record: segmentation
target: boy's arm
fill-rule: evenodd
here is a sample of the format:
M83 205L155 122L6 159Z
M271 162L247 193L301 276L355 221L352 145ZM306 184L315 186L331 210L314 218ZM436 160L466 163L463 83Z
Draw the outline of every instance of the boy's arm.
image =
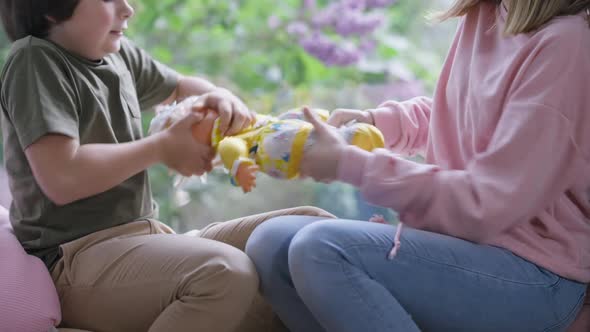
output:
M191 113L169 129L136 141L117 144L88 144L80 145L77 139L63 135L51 134L43 136L30 145L24 151L37 183L48 198L57 205L63 205L107 191L156 163L161 162L186 176L197 174L210 170L211 148L198 143L191 136L190 127L203 117Z
M160 150L159 137L155 135L138 141L120 144L92 144L80 145L76 139L62 135L46 135L28 147L25 152L35 178L46 196L57 205L65 205L84 198L109 190L122 182L156 163L160 160Z
M178 83L176 87L172 93L162 104L169 104L175 101L181 101L186 98L190 96L197 95L201 95L206 93L211 92L217 88L214 84L204 79L196 77L188 76L179 76Z

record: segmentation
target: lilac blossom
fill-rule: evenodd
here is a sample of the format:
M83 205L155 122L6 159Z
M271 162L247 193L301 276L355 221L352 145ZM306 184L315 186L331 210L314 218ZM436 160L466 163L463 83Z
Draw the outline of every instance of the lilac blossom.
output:
M398 0L335 0L321 8L315 0L302 0L301 15L285 25L286 32L295 39L305 51L329 66L347 66L355 64L364 56L374 51L377 44L373 36L377 29L382 26L385 21L384 9L396 3Z
M269 17L267 23L269 28L273 30L279 27L280 27L281 23L282 23L280 18L278 16L274 15L273 15Z
M301 21L293 21L288 24L286 28L287 33L295 38L300 41L306 36L308 35L310 30L308 26L305 22Z
M366 8L380 8L387 7L393 5L398 1L396 0L364 0Z
M338 43L324 35L320 33L316 32L308 37L306 37L301 40L301 44L305 51L318 59L327 65L332 66L348 66L358 62L361 57L361 53L357 46L350 42L342 43Z

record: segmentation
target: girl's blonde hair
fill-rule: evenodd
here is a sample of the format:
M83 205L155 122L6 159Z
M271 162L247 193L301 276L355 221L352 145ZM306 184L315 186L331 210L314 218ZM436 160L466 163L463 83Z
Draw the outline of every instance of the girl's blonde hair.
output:
M559 16L572 15L585 11L587 15L587 19L590 26L590 0L505 0L502 4L502 0L456 0L450 9L436 16L439 20L444 20L465 15L472 8L483 2L489 2L506 6L508 14L506 22L505 33L513 35L523 33L527 33L536 30L555 17Z

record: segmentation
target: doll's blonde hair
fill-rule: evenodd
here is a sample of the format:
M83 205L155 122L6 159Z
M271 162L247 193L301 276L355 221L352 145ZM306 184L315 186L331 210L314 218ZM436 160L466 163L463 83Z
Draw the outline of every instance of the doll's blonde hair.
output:
M444 20L465 15L471 9L482 2L489 2L506 6L508 14L506 27L504 33L512 35L531 32L538 29L555 17L559 16L574 15L584 11L590 27L590 0L505 0L503 3L499 0L456 0L449 10L435 16L436 19Z

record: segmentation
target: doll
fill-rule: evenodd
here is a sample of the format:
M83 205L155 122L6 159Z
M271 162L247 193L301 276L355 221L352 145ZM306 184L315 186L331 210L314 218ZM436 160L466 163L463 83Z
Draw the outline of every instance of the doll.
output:
M284 179L293 179L298 177L300 162L306 149L314 140L314 126L305 120L301 109L294 109L276 117L260 114L256 114L256 123L236 135L223 137L219 130L218 113L208 110L204 118L192 128L193 137L199 142L212 146L219 156L223 165L231 175L231 181L234 185L239 186L246 192L250 192L255 185L257 171L261 171L275 178ZM381 133L375 126L363 123L350 123L338 129L347 142L368 151L384 147L384 139ZM155 116L150 125L149 133L154 133L167 128L190 111L194 111L193 106L199 98L195 97L190 97L175 105L159 107ZM322 120L326 121L329 115L328 111L315 109Z

